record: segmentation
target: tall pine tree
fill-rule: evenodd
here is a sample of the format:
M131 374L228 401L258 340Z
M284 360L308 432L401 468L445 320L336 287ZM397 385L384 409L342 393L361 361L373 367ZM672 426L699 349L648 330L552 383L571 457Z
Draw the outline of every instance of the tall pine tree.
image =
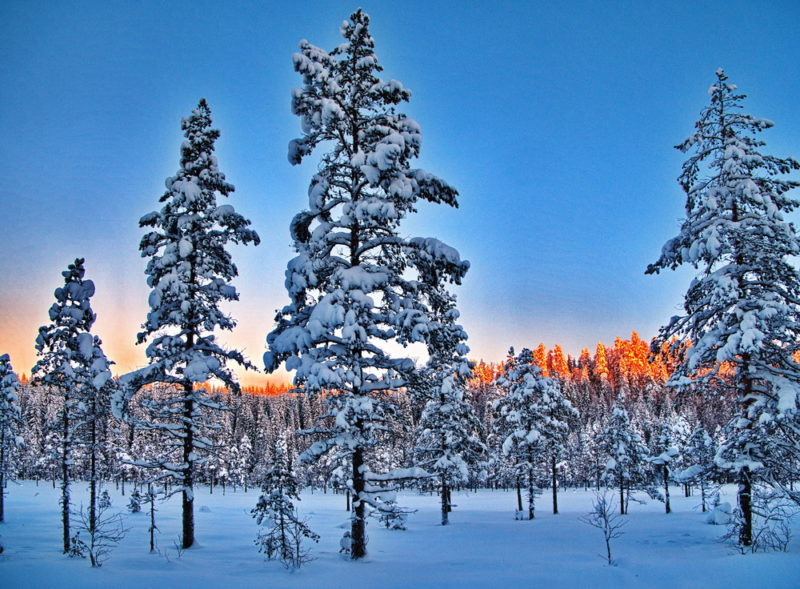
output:
M88 428L96 433L95 415L99 392L111 377L109 363L100 347L100 340L90 332L96 318L89 301L95 292L94 282L85 279L84 259L78 258L62 274L66 283L55 290L55 301L49 311L50 324L40 327L36 342L36 349L40 358L33 369L33 384L46 387L60 400L58 432L60 449L63 550L69 554L71 547L70 524L70 507L71 501L70 484L75 453L88 442L85 433ZM96 505L96 477L93 477L91 488L92 514ZM96 457L96 445L91 445L92 456Z
M417 463L438 481L441 500L441 525L447 525L452 508L451 491L456 485L468 483L470 471L488 451L480 438L482 427L471 405L465 398L465 381L471 374L471 366L466 357L468 349L464 341L468 337L462 327L454 322L460 317L455 307L455 297L446 292L432 293L431 300L434 320L428 338L429 362L420 372L417 387L410 387L425 403L417 428L414 452Z
M227 197L235 190L219 169L213 151L220 131L212 128L211 111L205 99L201 99L196 109L181 124L186 139L181 148L180 170L166 181L167 190L161 198L162 208L141 218L139 226L153 228L140 240L141 255L149 259L145 273L152 291L149 298L150 310L137 338L137 344L152 339L147 348L150 365L121 378L124 387L115 399L115 413L131 417L126 405L133 394L149 383L164 383L171 386L170 394L155 405L157 420L143 427L160 430L170 441L169 447L178 446L181 458L177 463L166 460L150 463L166 470L178 483L182 496L182 544L185 549L194 545L194 484L197 469L211 443L203 432L210 424L207 413L225 409L205 388L195 386L212 378L218 379L232 391L240 390L228 363L250 366L239 351L224 348L216 341L215 330L233 330L236 321L221 310L221 303L238 300L238 292L229 282L239 274L227 249L228 244L259 244L259 236L249 227L251 223L227 204L218 204L218 196Z
M653 451L649 461L657 467L661 475L664 491L665 514L671 513L671 508L669 486L673 465L679 453L673 441L673 426L668 423L662 423L658 428L653 447Z
M11 455L18 447L18 437L21 415L18 403L17 393L19 386L18 378L11 365L9 354L2 354L0 358L0 522L4 522L4 500L6 492L6 483L12 473L11 464Z
M525 480L527 484L528 498L528 520L534 519L535 498L538 493L536 482L536 468L544 461L546 440L543 431L546 421L545 409L542 403L544 398L556 395L558 385L554 379L542 376L541 370L534 361L533 353L527 348L522 350L518 356L514 356L514 349L509 350L509 357L504 370L496 383L506 394L494 402L494 408L497 415L497 426L503 435L502 454L513 458L518 481ZM517 486L518 500L518 511L522 511L519 482Z
M410 99L410 92L395 80L382 81L366 14L358 10L340 28L345 41L329 53L303 40L294 59L295 70L303 76L304 87L293 92L292 109L302 120L303 136L289 143L289 161L296 165L319 146L328 147L308 190L308 209L297 214L290 227L297 256L289 262L285 283L292 301L276 315L277 325L267 338L266 370L275 371L282 362L295 373L294 382L312 394L327 390L336 391L327 398L334 426L318 429L324 440L315 443L305 456L312 460L333 449L351 464L352 477L347 477L353 497L350 553L353 560L366 556L366 518L370 509L389 510L394 508L380 499L382 487L410 473L372 473L367 464L368 455L393 418L394 410L381 393L404 386L414 367L410 358L394 356L385 345L391 341L403 345L425 341L431 327L424 280L459 282L469 266L454 250L434 238L407 238L400 234L400 223L422 200L456 206L457 192L443 181L409 164L418 155L422 137L418 123L395 110L395 105ZM422 265L437 272L415 272Z
M644 467L648 456L648 451L639 434L632 426L628 413L624 406L624 396L620 395L612 409L608 425L600 436L598 440L602 453L606 456L607 460L601 477L607 486L617 486L619 492L620 512L623 516L627 511L627 494L636 487L645 485L647 477Z
M720 69L709 91L711 102L695 125L695 132L676 148L693 155L684 163L679 181L686 195L686 216L679 235L666 243L658 261L648 267L647 274L687 264L699 270L684 298L684 316L673 317L660 336L663 341L676 336L693 342L672 377L673 384L686 384L691 380L707 381L717 378L722 365L734 367L739 409L731 435L721 450L720 462L737 473L739 482L738 501L744 519L738 541L743 547L752 545L752 487L755 476L770 480L769 447L797 427L800 368L792 356L800 346L800 276L791 259L800 254L800 242L794 226L784 216L796 208L799 202L787 193L799 183L777 178L800 167L797 161L763 154L758 134L774 124L741 112L744 96Z

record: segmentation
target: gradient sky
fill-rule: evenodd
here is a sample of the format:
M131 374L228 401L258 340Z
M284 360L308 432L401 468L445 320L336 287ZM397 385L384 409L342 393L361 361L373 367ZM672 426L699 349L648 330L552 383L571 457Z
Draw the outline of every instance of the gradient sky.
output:
M425 205L404 227L408 235L434 235L457 247L473 265L458 296L474 357L500 361L509 346L561 343L571 354L636 330L647 339L677 310L691 274L684 272L644 277L644 267L657 258L664 241L676 233L684 202L676 179L685 156L672 148L690 133L719 66L749 97L746 111L777 122L764 136L771 154L800 157L800 34L800 2L784 2L456 2L364 1L385 78L401 80L414 94L403 110L421 124L424 139L420 166L446 179L462 193L460 210ZM282 273L292 254L287 224L306 203L305 193L319 154L294 168L287 163L286 144L299 134L299 120L289 112L290 90L301 83L290 60L300 38L330 50L340 42L338 26L359 4L351 2L116 2L37 2L5 0L0 7L0 274L0 353L10 353L17 372L28 372L35 361L34 340L68 262L85 256L88 277L96 282L97 332L120 373L144 364L144 346L134 346L135 335L145 316L148 291L138 250L140 215L156 209L165 178L177 170L182 137L179 124L201 97L207 97L222 135L216 146L220 167L237 189L229 202L250 219L263 240L258 248L235 248L241 300L229 308L241 325L223 340L242 349L259 364L276 309L287 302Z

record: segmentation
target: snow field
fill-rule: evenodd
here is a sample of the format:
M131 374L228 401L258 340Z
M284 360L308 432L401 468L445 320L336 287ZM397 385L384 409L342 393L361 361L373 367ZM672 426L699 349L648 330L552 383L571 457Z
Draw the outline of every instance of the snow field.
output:
M401 495L401 504L417 509L406 531L388 531L371 520L368 526L368 558L354 563L337 552L346 516L344 495L303 492L299 509L322 539L310 548L315 559L296 572L289 572L276 562L265 562L253 543L258 528L249 513L258 499L258 490L232 492L202 487L196 489L195 511L198 546L179 554L175 547L180 528L180 496L159 504L157 513L159 555L148 553L148 513L124 515L130 531L102 569L90 569L88 561L69 559L61 554L58 492L48 482L10 484L5 522L0 528L5 551L0 557L0 587L5 588L189 588L366 588L573 587L732 588L741 587L778 589L800 587L800 545L795 538L788 553L740 555L717 540L725 529L705 523L705 516L696 509L699 497L684 498L680 488L672 488L673 514L664 515L662 503L631 504L624 535L612 544L617 565L609 568L600 556L604 549L601 533L578 520L590 509L594 493L581 490L564 490L559 497L560 515L550 514L548 490L539 498L535 521L514 521L515 493L485 490L455 493L450 526L439 526L439 497L408 492ZM124 511L130 494L123 496L111 485L113 507ZM84 483L73 485L73 497L79 500L84 494ZM724 500L733 500L734 487L726 487ZM800 531L800 522L794 523L795 535Z

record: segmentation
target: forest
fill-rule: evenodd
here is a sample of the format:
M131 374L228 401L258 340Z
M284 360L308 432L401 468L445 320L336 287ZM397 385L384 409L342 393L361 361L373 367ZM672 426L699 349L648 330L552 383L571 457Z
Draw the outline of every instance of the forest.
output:
M181 501L178 557L208 535L198 497L259 493L249 512L259 529L253 540L258 551L294 570L311 561L320 535L299 501L310 493L334 494L348 516L338 543L343 559L378 558L369 550L368 526L405 531L414 512L403 500L436 502L441 526L457 523L464 493L495 492L516 521L534 521L543 512L557 515L569 490L593 494L584 522L602 531L607 565L613 565L612 545L632 509L657 501L666 515L692 500L738 554L790 551L794 517L800 504L800 273L795 266L800 240L788 216L799 204L790 193L799 183L782 177L800 169L797 160L766 155L759 135L774 123L743 113L745 97L720 68L692 134L677 148L688 157L678 178L687 200L680 229L646 271L651 274L686 266L694 272L680 315L667 319L658 337L646 342L636 333L571 357L560 345L510 349L503 363L472 360L455 293L471 267L455 248L434 237L409 237L403 222L424 204L458 208L459 193L449 182L411 165L421 150L421 126L398 110L412 95L400 82L382 78L367 15L358 9L341 25L342 42L329 52L303 40L292 62L304 85L292 92L292 112L301 120L302 135L288 144L289 163L317 158L306 201L289 226L294 253L283 278L289 302L276 312L259 369L292 372L292 381L260 389L240 387L236 370L257 367L242 351L223 345L218 334L236 330L233 246L259 246L260 235L232 204L234 192L214 154L218 131L205 98L181 122L180 167L158 199L159 208L139 219L150 299L136 342L146 347L147 365L117 377L94 327L92 265L79 256L62 272L48 316L35 341L38 359L29 376L18 378L8 354L0 358L0 521L13 517L14 480L27 481L25 489L57 488L60 521L51 528L66 554L100 567L124 538L128 514L149 513L149 549L158 553L158 504ZM8 554L14 539L1 539Z

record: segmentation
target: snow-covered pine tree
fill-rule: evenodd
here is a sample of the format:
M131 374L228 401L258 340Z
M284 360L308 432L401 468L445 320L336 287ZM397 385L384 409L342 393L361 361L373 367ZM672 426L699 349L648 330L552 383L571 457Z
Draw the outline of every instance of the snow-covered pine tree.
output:
M678 451L673 442L672 425L668 423L662 423L658 430L650 460L653 465L657 466L662 478L664 493L665 511L667 514L671 513L669 486L671 472L673 463L678 456Z
M303 546L304 538L317 542L319 537L300 519L293 501L299 501L299 486L292 469L286 446L286 438L282 435L276 439L273 451L272 467L267 471L262 482L261 495L256 506L251 512L258 525L264 526L257 536L255 543L268 559L278 558L287 568L299 568L309 557Z
M476 416L470 403L464 398L466 380L471 374L471 366L466 357L469 349L464 342L468 336L461 326L455 323L459 316L453 295L443 291L431 294L433 320L428 339L429 360L425 368L420 371L420 388L413 392L423 397L425 404L417 427L414 451L416 463L427 472L435 476L438 482L441 500L441 525L447 525L452 508L451 491L453 487L468 482L470 469L488 452L480 437L482 425Z
M250 466L253 449L252 444L248 435L244 433L236 446L236 450L233 462L232 469L234 484L243 487L244 492L247 492L250 478Z
M171 394L158 404L158 419L143 426L160 430L171 443L180 447L181 459L177 462L159 461L150 465L165 469L178 483L182 496L182 547L187 548L194 544L193 490L196 470L209 443L202 433L208 423L206 412L224 410L224 405L211 399L206 389L195 385L215 377L233 392L240 388L227 364L231 361L244 366L250 366L240 351L224 349L215 339L214 330L232 330L236 322L221 310L221 303L238 300L238 294L231 281L239 274L226 247L230 244L259 244L259 238L248 221L228 204L218 204L218 196L228 197L235 189L220 171L213 151L220 131L212 128L211 111L205 99L201 99L197 107L181 124L186 139L182 145L180 167L176 175L166 180L167 191L160 199L164 207L142 217L139 225L154 228L141 239L141 256L149 259L145 272L152 290L149 298L150 310L137 338L137 344L153 338L146 349L150 365L120 378L123 386L114 403L116 415L132 414L126 409L131 396L148 383L171 384Z
M714 441L702 425L698 425L691 434L686 444L684 454L684 462L688 466L679 473L676 473L676 479L686 484L692 484L699 487L701 495L701 508L704 513L708 510L709 493L712 488L712 478L715 471L715 457L717 448Z
M8 353L0 356L0 522L4 522L4 500L6 492L6 483L13 473L11 467L11 454L17 450L21 439L18 435L21 415L18 403L17 393L19 386L18 378L12 367Z
M634 488L645 483L647 477L644 468L649 453L640 436L632 426L627 411L624 406L624 396L620 395L612 409L611 416L607 427L597 440L607 460L601 478L607 486L616 486L619 490L620 512L623 516L627 511L626 492L630 492Z
M49 311L50 324L40 327L36 342L37 353L40 357L33 369L33 385L46 387L61 400L58 417L61 472L61 496L63 543L64 553L70 553L71 546L70 525L70 485L74 456L79 446L91 443L92 453L96 452L96 446L84 435L88 429L97 433L91 421L99 409L99 392L111 377L109 363L100 347L100 340L89 332L97 317L91 308L90 299L95 291L94 282L85 279L84 259L78 258L62 274L66 283L55 290L55 301ZM92 505L96 507L96 479L91 483Z
M101 434L110 416L110 397L117 384L112 380L108 361L101 347L102 343L98 337L90 334L81 334L80 350L86 363L86 377L77 392L80 401L76 404L75 421L75 441L89 460L88 471L85 477L89 483L89 504L85 519L88 534L92 540L90 558L92 566L100 566L101 559L95 559L94 542L101 524L99 517L98 496L99 488L102 482L102 461L107 442Z
M790 260L800 254L800 242L794 225L784 218L799 202L787 193L799 183L777 177L800 168L798 161L762 154L760 148L765 144L755 136L773 125L770 121L742 113L743 96L720 69L709 91L711 104L702 110L693 134L676 148L693 154L684 164L679 181L686 195L686 216L679 235L666 243L658 260L647 268L647 274L687 264L699 270L684 299L685 315L674 317L661 331L662 342L676 336L693 342L671 378L674 385L717 379L722 365L734 367L740 411L720 461L739 475L738 502L744 518L739 540L742 546L752 545L751 491L754 477L770 478L768 446L779 442L783 430L793 430L797 424L800 369L792 355L800 346L800 275Z
M537 429L542 437L542 444L545 455L548 460L551 480L553 513L558 514L557 491L558 487L557 468L560 459L568 453L568 441L571 426L578 422L579 414L563 393L561 383L554 379L553 386L544 387L538 400L542 416L542 420Z
M425 299L424 280L459 282L469 266L456 251L434 238L407 238L400 236L400 223L422 200L456 206L457 191L428 172L410 167L410 161L419 154L421 135L418 123L395 110L395 105L410 99L410 92L395 80L382 81L366 14L358 10L340 28L345 41L330 53L303 40L294 59L295 68L304 78L304 88L293 91L293 112L302 118L303 136L289 143L289 161L295 165L320 145L330 146L308 188L309 208L295 216L290 228L297 256L288 263L285 283L292 301L277 314L277 325L267 338L266 369L271 372L286 360L286 369L295 371L294 382L310 394L333 390L327 399L334 426L317 428L321 439L305 455L312 460L333 449L351 464L353 504L350 553L353 560L366 556L366 518L370 509L389 509L373 491L413 472L372 473L366 465L367 455L376 445L377 435L385 430L395 410L380 394L403 386L415 366L409 358L394 356L383 344L393 342L403 345L425 341L430 325L430 311ZM422 265L437 271L424 277L412 275Z
M528 520L534 519L535 498L538 493L535 471L537 466L544 461L545 440L541 430L546 418L541 400L547 395L556 395L557 383L551 378L543 377L539 368L534 361L532 351L525 348L516 357L512 348L503 372L498 379L498 386L506 394L494 402L494 409L497 415L497 427L502 433L503 439L502 450L505 455L513 457L516 466L518 479L527 480L528 500ZM522 511L518 484L518 511Z

